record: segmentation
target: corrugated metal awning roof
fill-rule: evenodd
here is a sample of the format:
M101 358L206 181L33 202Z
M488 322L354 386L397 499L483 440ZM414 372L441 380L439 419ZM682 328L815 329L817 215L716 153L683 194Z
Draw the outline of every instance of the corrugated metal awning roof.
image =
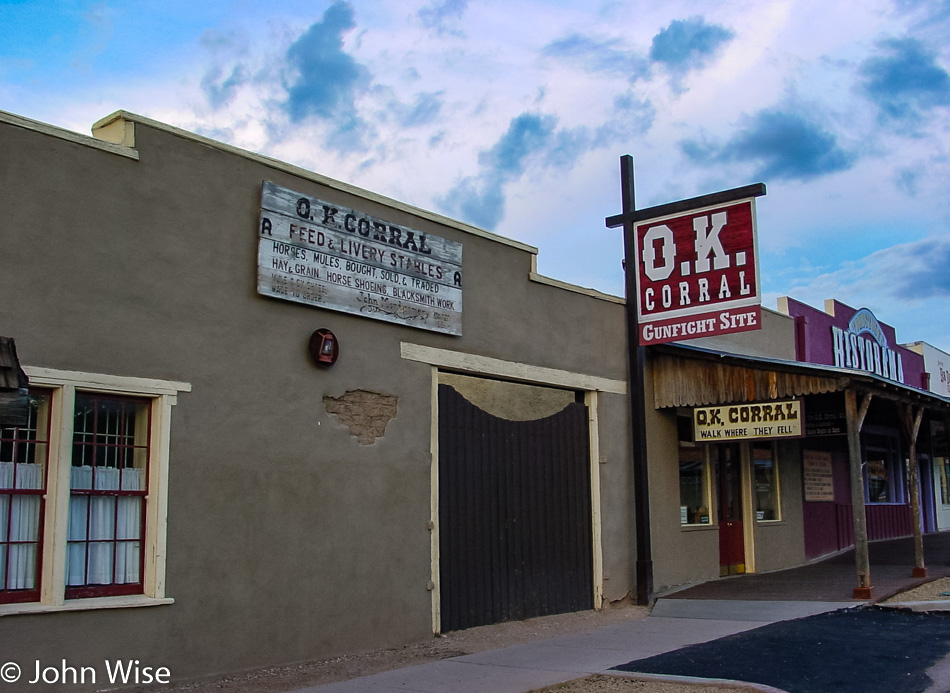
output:
M667 344L651 348L654 377L655 408L686 407L773 400L842 391L849 386L886 397L950 411L950 400L933 393L892 381L872 373L823 365L731 353L678 344Z

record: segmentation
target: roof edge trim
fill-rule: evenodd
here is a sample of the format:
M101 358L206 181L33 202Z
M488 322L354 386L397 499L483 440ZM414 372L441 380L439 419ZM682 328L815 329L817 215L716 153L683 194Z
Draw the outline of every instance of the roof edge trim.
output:
M367 190L308 170L289 163L216 140L143 116L123 110L119 110L97 121L93 126L94 131L103 129L121 120L140 124L232 154L254 161L295 176L374 202L411 214L465 233L492 241L536 255L539 250L535 247L450 218Z
M5 123L28 130L57 138L135 160L139 160L139 154L137 150L129 147L95 138L91 136L82 134L63 128L38 121L5 111L0 110L0 122Z

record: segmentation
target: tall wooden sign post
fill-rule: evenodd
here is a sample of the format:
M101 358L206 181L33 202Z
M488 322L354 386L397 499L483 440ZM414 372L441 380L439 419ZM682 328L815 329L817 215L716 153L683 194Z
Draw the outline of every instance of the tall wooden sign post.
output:
M648 467L646 440L644 371L645 347L639 344L637 301L633 298L638 296L636 263L636 236L633 222L624 222L624 256L629 372L629 389L631 409L633 457L633 475L636 527L636 562L635 574L638 605L650 605L653 601L653 574L650 520ZM625 216L635 211L634 161L631 155L623 155L621 159L621 177L622 211Z
M653 580L646 431L644 370L647 345L760 329L761 325L760 298L755 227L754 197L766 194L762 183L636 211L633 157L621 156L622 214L606 218L607 228L623 226L633 470L636 529L636 576L637 604L648 605L653 601Z

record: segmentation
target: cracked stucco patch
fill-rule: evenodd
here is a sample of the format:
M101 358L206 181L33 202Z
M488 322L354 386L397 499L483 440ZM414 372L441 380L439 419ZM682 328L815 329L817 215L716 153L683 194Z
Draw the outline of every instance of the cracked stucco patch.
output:
M352 390L337 398L325 395L323 400L326 411L336 417L362 445L370 445L384 435L388 423L396 417L397 411L398 397L364 390Z

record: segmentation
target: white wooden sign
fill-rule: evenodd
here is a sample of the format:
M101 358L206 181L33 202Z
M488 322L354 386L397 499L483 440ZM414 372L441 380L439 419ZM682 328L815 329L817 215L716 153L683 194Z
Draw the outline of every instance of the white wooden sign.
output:
M789 438L803 436L801 399L777 402L740 404L706 407L698 407L694 409L694 441L699 442L719 442L731 440Z
M259 229L258 294L438 332L462 335L462 244L391 223L364 213L337 205L264 181Z
M834 501L834 483L832 458L829 452L802 450L803 468L804 500L810 502Z
M707 207L638 222L635 227L636 236L637 300L640 345L656 344L761 329L761 301L757 254L755 198L748 198L713 207Z

